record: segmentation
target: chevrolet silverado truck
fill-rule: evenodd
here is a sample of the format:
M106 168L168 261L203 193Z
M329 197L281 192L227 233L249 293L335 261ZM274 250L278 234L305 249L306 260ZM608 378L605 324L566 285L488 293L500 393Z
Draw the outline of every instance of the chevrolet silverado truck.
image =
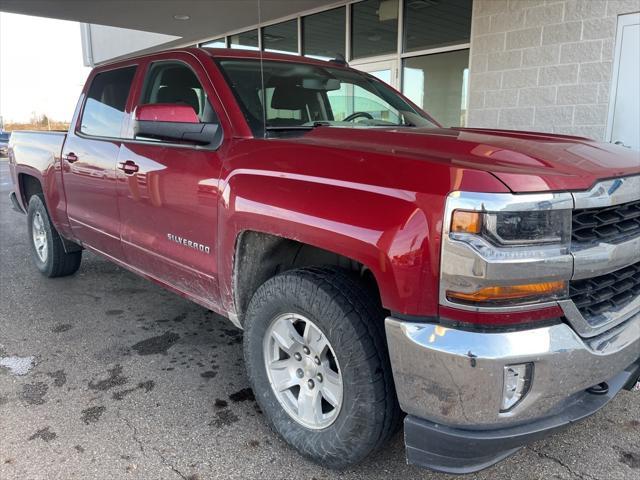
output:
M640 373L640 156L625 148L574 136L472 128L445 128L406 98L376 78L348 67L345 62L236 50L188 48L138 57L94 68L81 94L68 133L14 132L9 148L14 207L25 214L35 266L47 277L71 275L79 268L83 250L94 252L225 317L244 330L244 354L250 385L269 425L303 455L334 469L352 465L380 447L404 424L407 459L411 463L445 472L464 473L488 467L531 442L596 412L624 388L635 389Z

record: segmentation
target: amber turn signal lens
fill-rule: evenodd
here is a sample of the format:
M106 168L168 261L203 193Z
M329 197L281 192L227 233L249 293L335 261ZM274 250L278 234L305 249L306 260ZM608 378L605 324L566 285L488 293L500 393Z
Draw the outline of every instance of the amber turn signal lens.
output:
M548 296L557 293L562 293L566 288L566 283L562 281L510 286L498 286L486 287L471 293L467 293L451 291L447 291L447 297L451 299L460 300L467 302L478 302L497 301L526 299L530 297Z
M482 214L478 212L474 212L459 210L453 212L450 231L458 233L468 233L477 234L481 232L482 226Z

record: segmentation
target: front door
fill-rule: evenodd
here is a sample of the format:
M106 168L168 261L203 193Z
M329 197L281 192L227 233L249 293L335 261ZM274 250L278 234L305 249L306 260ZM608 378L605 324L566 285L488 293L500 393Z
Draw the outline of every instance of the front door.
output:
M120 238L120 221L116 196L116 165L121 143L121 136L125 107L136 69L134 65L98 73L91 81L80 120L74 131L68 135L62 153L63 179L67 202L67 214L75 238L107 255L119 259L123 259Z
M121 213L123 249L128 263L142 272L212 308L218 305L217 261L216 238L217 225L218 185L221 163L218 153L214 149L137 137L124 142L120 152L117 174L118 184L118 205ZM217 118L209 102L207 92L202 86L206 77L200 67L172 60L151 63L146 73L138 104L179 104L192 106L202 123L214 122Z

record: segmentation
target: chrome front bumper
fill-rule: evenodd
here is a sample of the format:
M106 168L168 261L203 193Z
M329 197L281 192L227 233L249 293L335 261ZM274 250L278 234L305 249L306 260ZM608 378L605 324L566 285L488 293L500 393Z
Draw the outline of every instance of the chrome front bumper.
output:
M386 331L393 373L400 406L407 413L438 424L467 429L491 429L524 423L558 413L577 395L590 387L613 378L640 358L640 312L622 324L598 336L586 339L581 338L565 323L528 330L498 333L485 333L448 328L437 324L408 322L390 317L386 319ZM534 363L533 378L528 394L509 412L500 412L502 399L504 366L527 362Z

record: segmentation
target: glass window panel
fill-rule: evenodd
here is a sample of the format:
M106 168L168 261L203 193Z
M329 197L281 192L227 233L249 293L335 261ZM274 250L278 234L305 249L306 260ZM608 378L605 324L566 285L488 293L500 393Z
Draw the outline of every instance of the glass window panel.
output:
M345 56L345 23L346 9L343 7L307 16L302 18L303 44L303 49L304 55L327 60L335 58L339 55Z
M313 122L320 122L329 126L343 126L376 127L381 126L432 127L432 123L408 104L392 89L383 83L359 72L347 69L311 65L302 63L273 61L254 59L221 59L219 63L230 86L233 90L249 124L256 136L263 136L265 127L273 136L285 131L303 133L314 127Z
M84 107L80 130L89 135L108 137L120 137L125 107L136 68L135 65L98 74L93 80L87 95L87 99Z
M390 85L392 80L391 77L391 70L389 69L380 69L382 70L372 71L368 72L368 73L377 78Z
M226 48L226 42L224 36L223 38L212 40L201 44L202 47L215 48Z
M215 114L209 102L205 91L195 73L185 64L178 62L159 62L152 65L144 81L145 88L140 103L145 104L181 104L193 107L201 122L210 123L215 122Z
M360 58L393 53L397 51L398 22L399 4L398 0L368 0L353 4L352 9L352 58Z
M258 39L258 30L256 29L250 31L228 36L230 48L235 49L239 49L258 50L259 46Z
M460 50L451 52L408 58L404 60L403 71L403 93L415 103L420 106L445 127L454 126L462 126L466 125L468 76L469 50Z
M263 41L263 48L267 51L285 53L298 53L298 38L297 19L288 21L284 22L275 25L267 26L262 29Z
M404 51L408 52L470 42L472 4L472 0L404 0Z
M383 99L374 93L365 89L358 85L347 83L342 83L340 90L330 91L326 93L334 116L334 120L341 121L353 114L359 112L368 114L372 120L373 119L391 123L396 125L401 123L401 116L400 112Z

